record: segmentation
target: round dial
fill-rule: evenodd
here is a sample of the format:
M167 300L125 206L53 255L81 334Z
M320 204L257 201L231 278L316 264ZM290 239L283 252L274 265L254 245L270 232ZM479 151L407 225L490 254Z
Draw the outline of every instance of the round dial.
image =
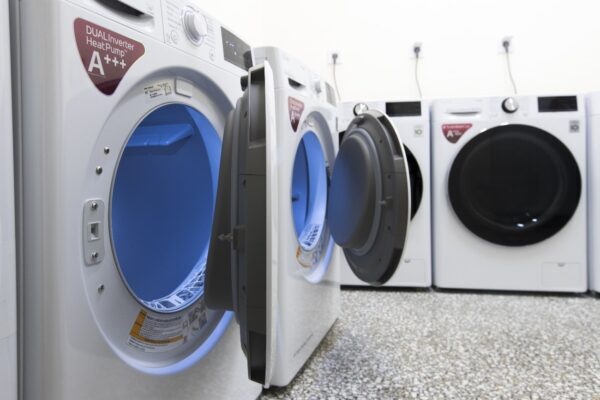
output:
M502 109L507 113L513 113L517 111L519 107L519 105L515 98L510 97L503 100L502 105Z
M204 17L193 9L187 9L183 14L183 28L186 35L191 42L197 46L201 45L204 39L208 33L208 28L207 23Z
M353 111L354 115L357 116L364 113L369 110L369 108L367 104L363 103L358 103L354 106Z

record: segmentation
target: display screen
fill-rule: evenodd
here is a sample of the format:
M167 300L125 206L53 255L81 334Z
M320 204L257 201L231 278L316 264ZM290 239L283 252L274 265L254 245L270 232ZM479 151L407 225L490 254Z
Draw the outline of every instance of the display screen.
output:
M386 114L390 117L402 117L417 116L421 116L421 102L415 101L417 102L386 102Z
M247 71L252 65L251 49L249 45L225 28L221 27L222 40L223 44L224 59L229 62Z
M553 96L551 97L538 97L538 106L539 112L561 112L578 111L577 96Z

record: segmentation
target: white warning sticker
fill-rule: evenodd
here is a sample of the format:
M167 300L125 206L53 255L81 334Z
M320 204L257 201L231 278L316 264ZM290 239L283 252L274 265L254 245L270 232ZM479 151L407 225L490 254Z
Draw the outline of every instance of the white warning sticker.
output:
M147 101L150 101L160 97L165 97L171 95L173 92L173 88L171 82L167 81L159 82L152 85L145 86L143 89Z
M193 338L197 336L207 323L207 310L203 301L200 301L188 311L184 313L172 314L159 314L150 312L146 310L140 310L136 319L131 327L128 344L132 347L144 352L164 352L172 350L186 343Z

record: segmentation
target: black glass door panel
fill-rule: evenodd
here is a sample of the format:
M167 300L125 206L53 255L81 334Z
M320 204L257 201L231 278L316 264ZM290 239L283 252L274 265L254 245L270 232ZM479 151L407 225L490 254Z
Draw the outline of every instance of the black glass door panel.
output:
M423 194L423 179L421 170L418 162L414 155L408 147L404 144L404 148L409 171L411 194L411 221L415 216L421 203Z
M541 129L525 125L504 125L495 127L477 135L460 150L451 168L448 184L450 202L458 217L466 227L478 236L493 243L510 246L521 246L537 243L554 235L569 221L578 206L581 194L581 176L577 163L570 151L559 139Z

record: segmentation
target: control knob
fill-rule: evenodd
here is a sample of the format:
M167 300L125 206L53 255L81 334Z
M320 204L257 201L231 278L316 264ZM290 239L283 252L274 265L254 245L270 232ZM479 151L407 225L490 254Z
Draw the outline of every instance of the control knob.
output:
M514 113L519 110L519 105L517 101L513 97L509 97L509 98L504 99L502 103L502 107L503 111L510 114Z
M367 104L363 103L358 103L354 106L353 111L354 115L357 116L364 113L369 110L369 108Z
M199 47L201 45L204 39L208 34L208 28L207 23L204 17L193 9L187 9L183 14L183 28L186 35L191 42Z

